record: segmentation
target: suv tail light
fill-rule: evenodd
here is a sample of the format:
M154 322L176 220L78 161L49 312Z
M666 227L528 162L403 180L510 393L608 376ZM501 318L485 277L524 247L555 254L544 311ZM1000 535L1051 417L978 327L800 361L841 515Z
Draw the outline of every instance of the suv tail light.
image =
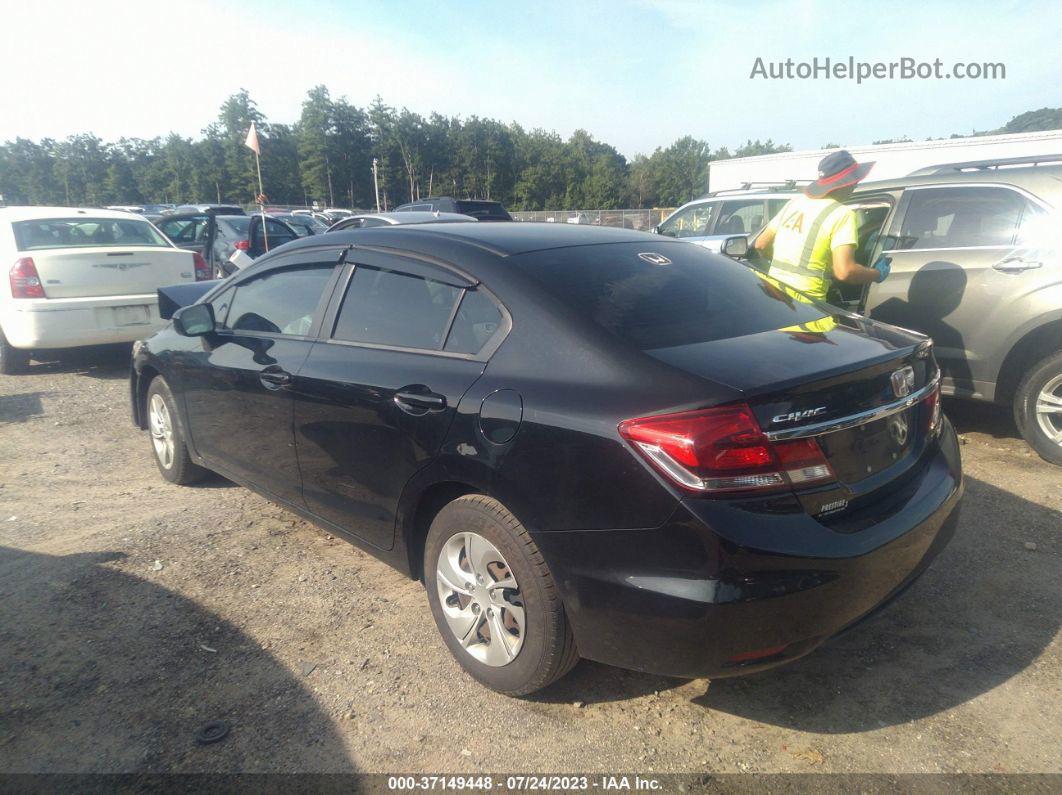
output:
M806 486L835 480L835 476L816 439L801 439L779 442L769 442L747 404L735 405L628 420L620 423L618 432L663 474L680 486L700 493L764 491Z
M242 251L248 251L250 247L249 240L240 240L235 243L235 249Z
M9 278L12 298L46 298L33 258L27 257L18 259L9 271Z
M205 260L199 253L193 251L193 258L196 281L205 281L211 279L210 269Z

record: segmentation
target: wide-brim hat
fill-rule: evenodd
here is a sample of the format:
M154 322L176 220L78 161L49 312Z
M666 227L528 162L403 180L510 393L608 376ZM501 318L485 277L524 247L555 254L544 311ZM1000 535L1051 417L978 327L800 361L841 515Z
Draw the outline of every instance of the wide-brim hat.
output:
M821 198L836 190L854 185L864 179L874 165L874 162L858 163L847 150L840 150L824 157L820 162L818 168L819 178L805 188L805 193L812 198Z

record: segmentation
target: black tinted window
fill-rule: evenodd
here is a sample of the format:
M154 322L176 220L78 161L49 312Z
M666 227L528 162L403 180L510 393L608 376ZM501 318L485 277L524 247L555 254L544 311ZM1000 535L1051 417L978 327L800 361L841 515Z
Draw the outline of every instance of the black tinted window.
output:
M301 336L309 333L312 325L313 315L334 268L332 264L321 264L274 271L238 285L226 318L225 327L234 330L274 333Z
M1006 246L1012 244L1027 203L1026 199L1008 188L978 187L954 187L910 191L910 204L904 217L899 248L910 249L943 248L975 246Z
M457 201L455 209L457 213L465 214L483 220L511 220L511 217L501 204L496 202L466 201ZM430 205L427 209L431 209Z
M498 330L502 322L502 314L493 301L482 291L470 290L465 292L445 345L445 351L470 354L478 353Z
M460 288L406 273L358 265L353 276L338 317L334 334L335 339L435 350L441 348L454 305L461 292Z
M745 266L692 245L665 243L654 250L652 241L635 244L611 244L532 252L510 258L553 297L602 327L643 350L647 350L748 335L821 320L828 315L810 304L802 302Z

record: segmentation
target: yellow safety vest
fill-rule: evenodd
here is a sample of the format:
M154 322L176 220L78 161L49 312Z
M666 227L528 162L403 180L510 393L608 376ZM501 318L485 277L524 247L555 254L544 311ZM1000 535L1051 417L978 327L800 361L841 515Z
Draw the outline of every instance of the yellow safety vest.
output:
M832 250L842 245L856 245L859 240L854 212L831 198L813 198L799 195L789 201L767 226L775 232L772 262L769 275L814 298L825 300L832 277Z

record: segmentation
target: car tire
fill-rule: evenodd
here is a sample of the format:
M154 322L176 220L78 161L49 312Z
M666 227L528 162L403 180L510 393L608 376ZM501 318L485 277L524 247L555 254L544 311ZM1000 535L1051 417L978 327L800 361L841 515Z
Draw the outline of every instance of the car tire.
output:
M579 660L574 637L548 566L525 527L497 500L481 494L465 495L444 506L432 522L425 541L424 580L432 613L442 638L459 664L476 680L494 690L510 696L523 696L544 688L566 674ZM510 581L516 588L495 585ZM451 581L466 576L465 583Z
M1029 445L1045 460L1056 465L1062 465L1062 352L1058 352L1042 360L1026 373L1017 389L1014 401L1015 420L1020 433Z
M31 352L12 347L0 329L0 374L11 375L24 373L28 369Z
M144 408L151 441L153 456L160 472L166 480L177 485L189 485L202 479L208 474L207 470L192 461L179 421L176 404L167 382L160 376L156 376L150 383L146 394Z

